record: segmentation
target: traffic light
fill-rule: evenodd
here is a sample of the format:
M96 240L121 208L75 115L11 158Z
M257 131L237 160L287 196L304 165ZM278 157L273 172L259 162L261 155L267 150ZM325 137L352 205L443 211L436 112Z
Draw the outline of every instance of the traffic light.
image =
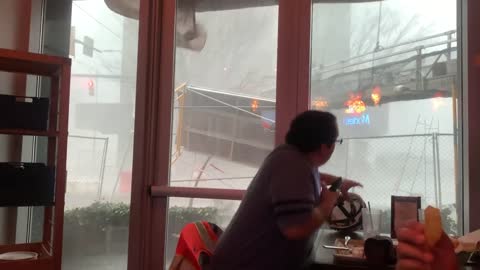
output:
M89 96L94 96L95 92L95 85L93 80L91 79L89 79L87 83L88 90Z

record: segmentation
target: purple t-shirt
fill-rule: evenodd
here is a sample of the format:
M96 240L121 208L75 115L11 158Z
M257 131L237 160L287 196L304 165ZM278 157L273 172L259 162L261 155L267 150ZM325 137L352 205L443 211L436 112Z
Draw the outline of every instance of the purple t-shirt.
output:
M313 246L314 235L306 239L298 240L289 240L281 232L281 228L298 224L303 224L311 218L312 209L318 204L321 190L318 169L312 167L305 155L298 151L295 147L288 145L283 145L278 147L267 157L249 186L247 192L230 224L221 237L215 250L209 269L214 270L297 270L306 264Z

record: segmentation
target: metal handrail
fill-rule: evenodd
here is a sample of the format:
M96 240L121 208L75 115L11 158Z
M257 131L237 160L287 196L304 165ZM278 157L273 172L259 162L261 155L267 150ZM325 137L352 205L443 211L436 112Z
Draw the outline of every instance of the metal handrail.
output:
M419 42L439 37L452 35L456 34L457 30L452 30L445 32L426 37L414 40L404 42L391 46L387 47L383 47L381 50L369 52L359 55L346 59L340 60L339 62L332 64L323 66L322 68L318 67L312 68L312 71L321 70L319 69L335 66L352 60L368 56L373 54L385 52L385 51L399 47L406 45L408 45Z
M412 49L405 50L393 53L383 56L382 56L372 59L365 60L347 65L327 70L320 70L315 73L317 73L322 74L331 72L344 69L355 66L370 63L374 61L385 59L394 56L400 55L417 51L422 50L427 48L436 47L442 45L448 44L458 41L455 39L451 39L446 41L434 43L431 44L418 46Z

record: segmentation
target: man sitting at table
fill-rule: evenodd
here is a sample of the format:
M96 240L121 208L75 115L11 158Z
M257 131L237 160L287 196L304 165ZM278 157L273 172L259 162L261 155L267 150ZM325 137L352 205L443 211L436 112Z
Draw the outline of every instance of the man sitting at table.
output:
M326 163L330 158L335 149L338 135L338 129L335 116L328 112L314 111L307 111L297 116L292 122L286 138L286 144L277 147L265 160L251 183L243 200L230 224L220 238L211 261L210 270L295 270L306 266L310 252L312 251L315 232L327 219L337 201L339 194L328 190L326 186L338 181L341 191L345 196L349 189L361 184L350 180L341 180L341 178L318 172L318 168Z

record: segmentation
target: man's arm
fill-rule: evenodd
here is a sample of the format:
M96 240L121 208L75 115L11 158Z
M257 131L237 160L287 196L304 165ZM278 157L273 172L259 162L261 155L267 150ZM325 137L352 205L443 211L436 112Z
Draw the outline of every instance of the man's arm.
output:
M297 240L304 239L308 237L326 221L326 216L324 215L322 210L318 208L313 208L311 215L311 219L305 223L291 226L281 227L281 231L284 236L288 239L293 240Z
M282 232L285 237L292 240L296 240L303 239L308 237L316 230L326 221L327 221L330 214L338 199L339 195L337 192L331 192L323 184L322 195L321 193L320 203L317 207L313 208L311 212L311 218L307 220L303 223L292 225L288 225L280 226Z
M270 190L272 198L273 213L275 217L279 229L284 236L289 239L303 239L309 236L322 225L322 224L328 217L339 196L337 192L329 192L324 183L320 183L324 188L320 195L319 205L315 206L315 189L314 176L311 167L305 161L304 157L297 153L285 151L276 153L271 158L269 166L272 170L270 177Z
M348 179L343 179L341 184L340 189L341 192L344 197L348 197L348 192L351 188L356 187L363 187L363 185L355 181ZM327 185L331 185L340 177L325 173L320 173L320 177L321 181Z
M325 183L326 185L330 185L334 182L340 177L329 174L325 173L320 173L320 177L321 181Z

